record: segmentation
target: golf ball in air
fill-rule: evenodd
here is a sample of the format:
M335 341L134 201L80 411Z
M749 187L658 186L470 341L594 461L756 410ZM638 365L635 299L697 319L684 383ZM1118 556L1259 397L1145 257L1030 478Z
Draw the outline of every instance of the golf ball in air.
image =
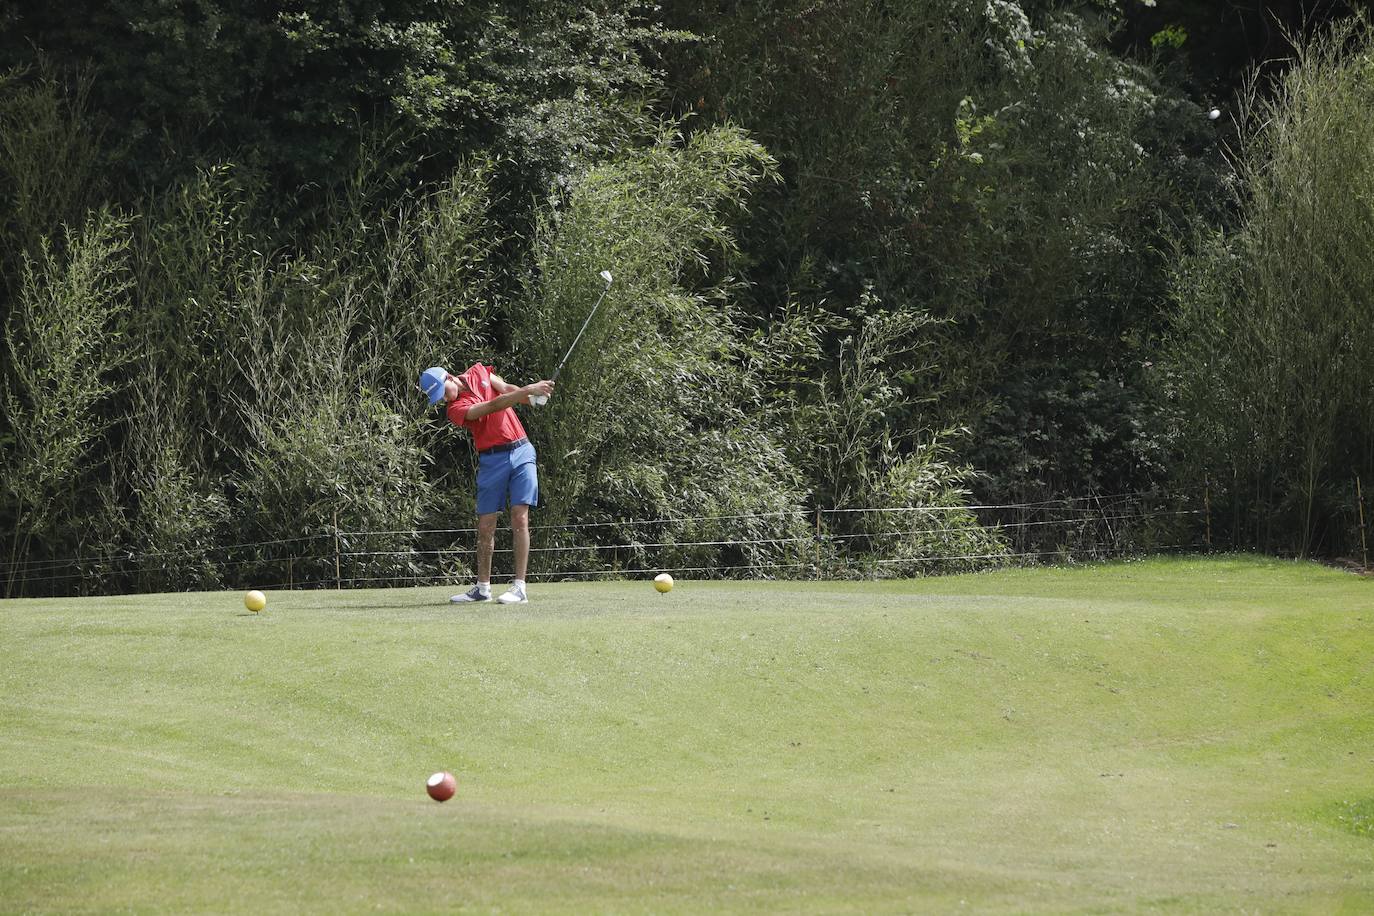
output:
M441 802L448 801L456 792L456 780L450 773L441 771L431 775L426 782L426 790L429 796L436 801Z
M265 594L261 591L257 590L251 590L246 593L244 597L244 603L246 608L250 611L256 613L261 611L265 608L267 601Z
M1215 120L1219 119L1221 115L1221 110L1214 108L1208 111L1208 118L1211 120Z
M668 593L673 587L673 579L668 573L663 573L656 576L654 580L654 586L657 591L661 593Z

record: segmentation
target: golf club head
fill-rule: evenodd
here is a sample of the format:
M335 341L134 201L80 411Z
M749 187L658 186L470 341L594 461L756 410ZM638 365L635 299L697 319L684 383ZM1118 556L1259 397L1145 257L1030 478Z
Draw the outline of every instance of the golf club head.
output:
M605 282L608 288L613 283L613 276L609 270L602 270L599 275Z

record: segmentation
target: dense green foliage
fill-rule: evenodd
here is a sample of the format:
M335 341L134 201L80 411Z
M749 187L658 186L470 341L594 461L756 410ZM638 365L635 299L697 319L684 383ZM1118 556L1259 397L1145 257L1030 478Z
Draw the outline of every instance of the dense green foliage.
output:
M1215 477L1221 486L1221 517L1231 539L1272 549L1293 543L1302 551L1344 549L1359 542L1358 478L1374 478L1374 156L1374 36L1367 27L1348 23L1302 47L1297 65L1283 76L1272 95L1251 94L1242 127L1238 188L1241 219L1234 230L1205 233L1178 271L1179 310L1170 360L1186 430L1198 468Z
M228 158L257 171L274 190L292 199L272 215L295 224L306 218L319 192L339 186L360 167L359 146L382 147L381 162L396 176L443 178L458 162L480 149L500 157L510 179L535 192L549 179L614 147L634 132L654 77L637 50L646 43L672 40L640 4L566 2L514 3L497 0L445 4L423 0L357 0L266 5L210 0L171 5L159 0L78 0L62 3L0 1L0 48L6 63L53 68L64 75L91 74L90 123L105 136L100 157L111 193L136 192L187 176L203 157Z
M1166 92L1149 68L1102 53L1105 36L1099 21L1044 4L943 2L903 5L863 2L818 5L800 2L742 6L719 28L705 13L689 24L715 36L681 80L708 117L716 113L754 127L787 179L756 205L744 246L752 257L751 311L764 316L793 299L822 308L847 323L874 307L940 319L915 330L935 352L909 361L895 379L907 389L914 406L890 417L897 433L964 424L973 428L964 454L990 475L979 490L991 500L1045 499L1074 489L1104 491L1146 489L1164 472L1141 373L1167 284L1161 251L1170 231L1194 211L1193 196L1212 179L1187 149L1207 147L1202 113L1195 104Z
M607 266L618 278L547 410L522 412L541 453L545 497L534 570L544 576L676 566L727 574L906 574L1031 550L1194 541L1204 529L1152 524L1100 528L965 507L1164 490L1154 505L1220 507L1234 542L1281 550L1352 551L1360 533L1349 481L1373 476L1365 339L1368 205L1361 192L1368 141L1330 125L1370 121L1363 32L1348 29L1251 88L1256 120L1207 119L1217 68L1187 56L1203 26L1194 11L1139 39L1146 15L1135 0L931 0L896 6L864 0L759 0L718 10L694 4L349 2L267 8L219 1L47 4L0 1L0 533L7 593L325 581L402 581L468 572L473 469L469 444L424 410L413 387L418 368L485 361L520 383L548 373L581 325ZM1256 392L1289 392L1279 409L1252 410ZM1349 231L1316 235L1332 212Z

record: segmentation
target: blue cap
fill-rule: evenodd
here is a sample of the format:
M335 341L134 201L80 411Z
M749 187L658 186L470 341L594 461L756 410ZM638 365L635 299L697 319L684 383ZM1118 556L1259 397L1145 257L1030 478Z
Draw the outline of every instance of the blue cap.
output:
M437 366L426 369L421 373L419 381L419 388L427 397L431 406L436 404L443 398L445 385L449 374L445 368Z

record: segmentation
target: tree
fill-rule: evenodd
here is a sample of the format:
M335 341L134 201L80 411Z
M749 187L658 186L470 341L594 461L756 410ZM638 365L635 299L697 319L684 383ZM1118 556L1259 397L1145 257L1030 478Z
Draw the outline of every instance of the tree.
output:
M406 177L443 177L462 159L484 150L495 152L524 192L541 191L549 179L624 142L642 120L644 100L653 94L656 77L642 57L644 49L672 38L649 19L650 8L640 4L549 2L535 5L492 0L441 4L428 0L306 0L280 7L221 0L169 4L155 0L78 0L58 4L9 0L0 4L0 70L42 62L64 78L91 78L91 106L107 136L106 159L128 195L184 177L199 163L227 158L263 171L276 191L291 196L337 187L359 167L360 140L376 134L386 138L385 169Z
M704 36L674 59L675 102L707 122L730 121L749 127L778 159L782 183L760 194L740 235L748 310L764 325L781 320L794 305L854 330L862 320L866 298L897 314L927 314L938 321L923 331L939 355L892 367L905 395L885 422L898 438L912 444L922 431L970 425L961 455L988 473L979 486L989 499L1057 496L1074 487L1133 489L1148 486L1162 471L1152 423L1155 408L1142 374L1162 322L1167 286L1165 255L1171 234L1210 193L1215 137L1202 109L1159 81L1147 66L1110 55L1107 30L1118 4L991 3L938 0L896 5L860 0L825 3L763 2L738 5L720 16L689 4L670 8L670 21ZM843 332L829 338L823 358L834 366Z

